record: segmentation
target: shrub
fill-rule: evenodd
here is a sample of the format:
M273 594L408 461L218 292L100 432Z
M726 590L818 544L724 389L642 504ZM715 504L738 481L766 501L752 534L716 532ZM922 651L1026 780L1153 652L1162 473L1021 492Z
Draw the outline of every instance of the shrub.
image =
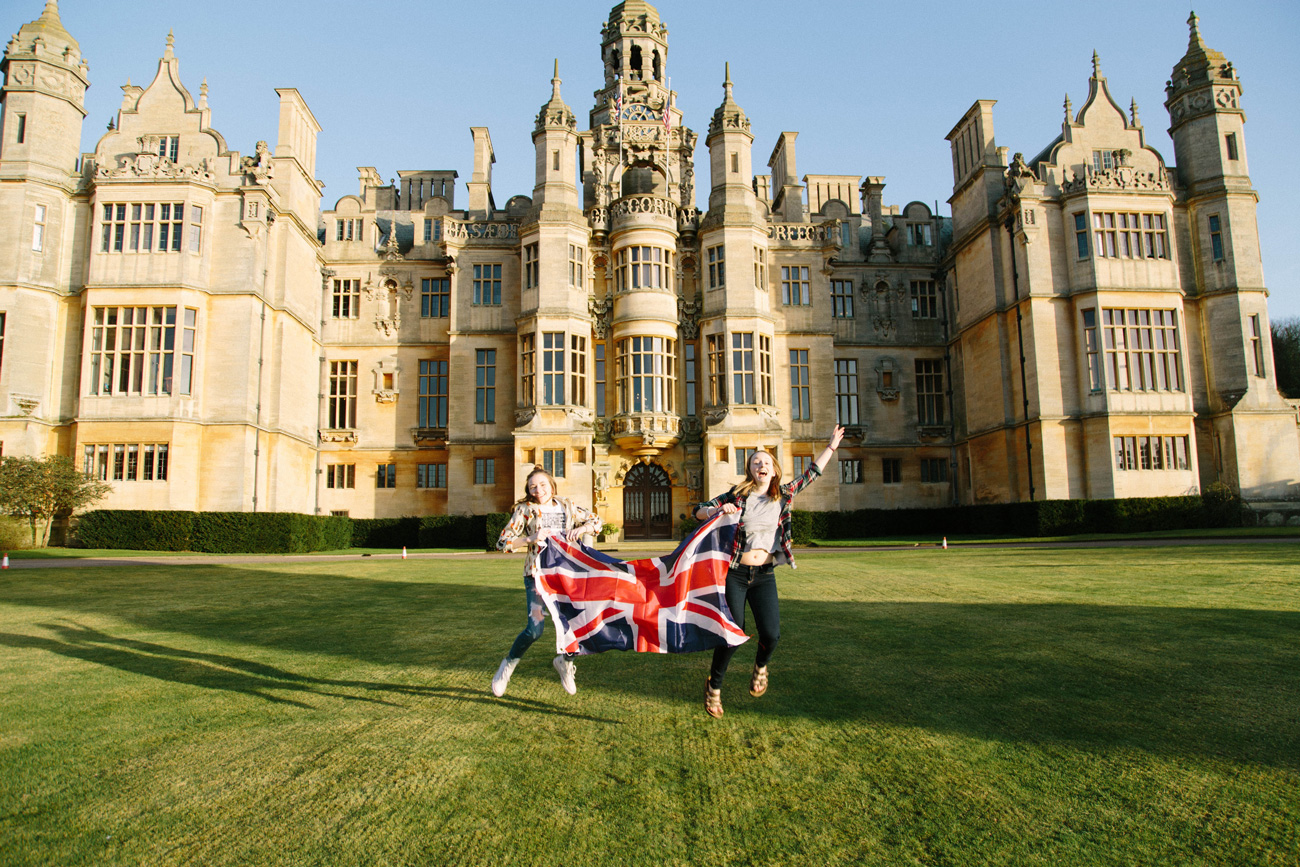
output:
M681 538L683 540L696 530L702 522L696 520L692 511L679 520L677 528Z
M420 527L421 519L416 517L404 517L402 518L388 518L352 519L352 547L385 548L420 547Z
M31 537L29 525L26 520L8 516L0 516L0 550L8 551L31 548Z
M182 551L195 550L192 546L194 512L153 510L95 510L80 516L75 533L75 542L78 547L110 549L168 551Z
M496 512L485 515L485 547L489 550L494 550L501 533L510 518L510 514Z
M1243 504L1239 495L1223 482L1215 482L1206 487L1201 498L1205 508L1207 525L1215 527L1242 527L1243 515Z
M97 510L80 517L75 532L76 544L83 547L140 550L193 551L207 553L302 553L318 550L335 550L349 547L352 533L350 518L294 513L199 512L152 510Z
M418 535L420 547L464 548L483 549L487 533L487 516L477 515L429 515L420 519Z

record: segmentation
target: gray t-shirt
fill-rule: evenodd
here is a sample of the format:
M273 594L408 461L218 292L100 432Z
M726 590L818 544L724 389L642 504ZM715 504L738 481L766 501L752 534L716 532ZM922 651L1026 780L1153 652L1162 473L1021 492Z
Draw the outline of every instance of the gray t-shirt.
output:
M775 549L781 507L780 500L771 498L763 494L756 493L748 496L745 503L745 527L746 533L745 550L762 549L770 552Z

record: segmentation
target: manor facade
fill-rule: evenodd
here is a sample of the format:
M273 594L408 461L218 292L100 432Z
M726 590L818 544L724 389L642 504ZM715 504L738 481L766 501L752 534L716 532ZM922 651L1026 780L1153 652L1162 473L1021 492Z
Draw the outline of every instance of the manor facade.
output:
M798 173L795 132L777 134L763 171L754 164L754 131L726 73L719 107L696 133L667 86L668 31L652 5L634 0L615 6L602 32L603 84L583 121L565 101L557 68L534 124L536 186L497 203L490 131L472 128L472 171L411 170L386 183L376 168L360 169L358 191L322 211L314 161L320 128L297 90L280 89L279 129L245 156L213 129L204 86L196 100L182 82L170 39L149 86L125 86L121 110L92 153L78 153L89 69L51 1L5 48L0 141L0 432L5 454L65 454L114 487L105 507L293 511L362 517L506 511L535 464L631 537L668 537L693 504L734 483L755 448L773 451L788 476L808 466L838 421L849 433L825 479L804 494L804 508L908 507L1035 499L1184 494L1221 479L1252 499L1297 496L1300 462L1295 413L1276 392L1237 73L1204 44L1193 18L1188 52L1175 66L1168 90L1176 168L1148 145L1136 107L1119 108L1095 59L1087 99L1076 113L1067 102L1060 135L1031 161L995 144L991 101L977 101L952 131L952 218L919 203L886 205L882 176Z

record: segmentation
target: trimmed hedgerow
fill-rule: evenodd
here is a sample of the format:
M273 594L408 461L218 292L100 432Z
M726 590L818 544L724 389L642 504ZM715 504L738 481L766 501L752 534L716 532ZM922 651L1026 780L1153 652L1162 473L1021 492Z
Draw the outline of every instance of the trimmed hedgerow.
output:
M372 518L366 519L352 518L352 547L383 548L420 547L420 517L403 517L401 518Z
M76 531L76 543L84 547L140 550L193 551L207 553L302 553L318 550L332 550L350 547L352 528L349 518L288 513L203 512L151 510L95 510L80 517Z
M154 551L193 551L192 540L194 513L186 511L142 510L94 510L80 516L77 521L75 539L78 547Z
M849 511L810 512L795 510L792 514L792 531L795 544L805 544L818 539L844 539L928 535L948 536L965 535L1056 536L1086 533L1124 533L1241 525L1240 499L1228 493L1206 491L1206 496L1193 496L1092 500L1055 500L918 509L865 509Z

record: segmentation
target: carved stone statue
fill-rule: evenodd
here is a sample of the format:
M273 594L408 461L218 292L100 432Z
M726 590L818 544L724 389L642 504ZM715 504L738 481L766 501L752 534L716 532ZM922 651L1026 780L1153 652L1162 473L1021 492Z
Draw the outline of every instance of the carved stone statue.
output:
M265 140L257 142L254 156L244 157L241 161L241 167L245 174L248 182L260 185L266 185L273 176L274 166L268 144Z

